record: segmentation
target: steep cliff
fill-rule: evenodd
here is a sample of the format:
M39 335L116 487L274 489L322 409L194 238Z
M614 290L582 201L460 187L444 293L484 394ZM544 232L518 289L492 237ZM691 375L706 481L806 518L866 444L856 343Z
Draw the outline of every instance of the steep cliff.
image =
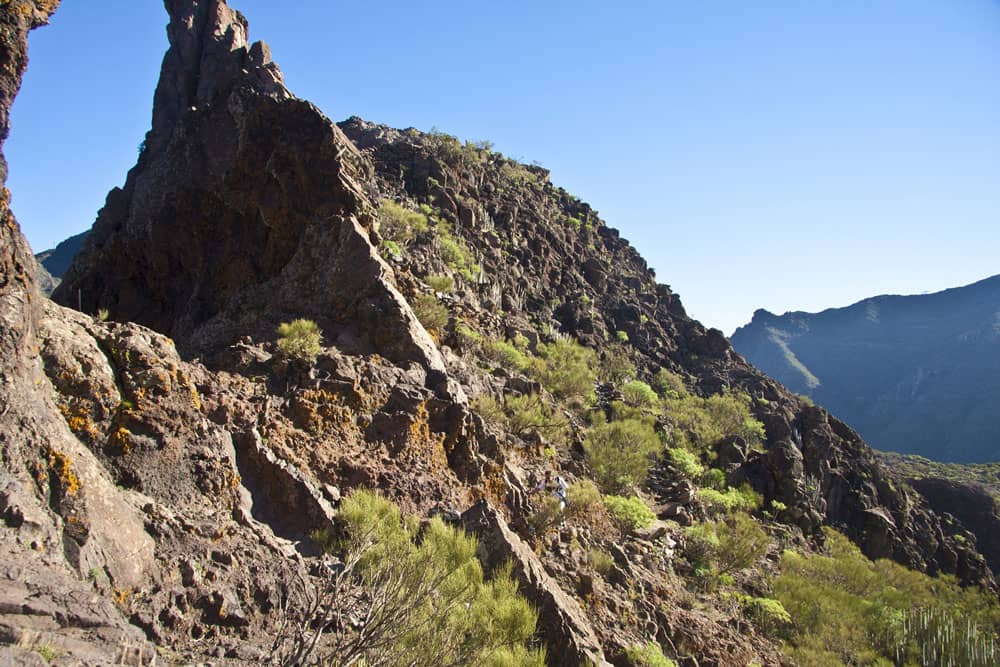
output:
M875 448L922 456L937 460L964 463L996 461L1000 455L997 443L1000 430L993 407L1000 404L1000 275L973 284L928 295L874 297L845 308L828 309L820 313L789 313L779 316L758 310L751 323L734 332L731 343L752 363L796 392L804 393L858 430Z

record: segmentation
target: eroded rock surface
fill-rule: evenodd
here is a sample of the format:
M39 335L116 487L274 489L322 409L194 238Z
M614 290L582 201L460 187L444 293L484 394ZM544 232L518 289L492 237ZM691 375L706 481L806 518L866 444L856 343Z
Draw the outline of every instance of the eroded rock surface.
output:
M59 302L93 314L106 308L114 320L139 322L171 336L185 352L214 352L246 335L272 339L278 322L309 316L320 324L328 341L362 352L377 352L401 364L415 363L428 370L430 386L446 391L440 353L393 284L393 275L368 240L372 206L362 187L371 170L342 132L309 103L293 97L284 86L281 73L263 42L249 43L246 19L222 2L167 1L170 39L154 101L153 124L137 166L130 171L125 187L111 191L90 235L53 296Z
M568 335L599 350L614 338L645 377L664 366L702 395L728 388L749 393L768 436L762 453L735 439L719 447L730 483L744 482L787 507L768 526L778 545L815 549L822 524L842 526L870 555L992 586L990 571L955 522L943 519L878 463L855 432L747 366L719 333L688 318L678 297L656 279L636 251L582 202L548 182L547 172L431 134L390 129L353 118L338 127L288 91L264 44L249 42L246 20L219 0L168 0L170 50L165 57L146 147L122 190L114 190L56 297L74 306L79 293L85 315L44 301L36 292L31 254L2 198L0 205L0 456L0 643L13 644L0 657L30 665L50 643L81 663L149 662L154 649L176 663L263 664L287 608L302 604L290 582L325 585L317 555L334 530L340 495L360 487L379 489L410 513L464 518L481 536L481 558L489 570L510 557L522 589L542 611L541 631L553 663L624 661L627 648L654 640L685 665L779 664L779 647L731 611L697 608L673 567L681 531L670 523L627 535L574 519L543 536L533 535L529 520L544 501L535 482L555 465L572 481L588 474L579 450L584 426L566 410L570 433L556 451L539 431L505 429L470 407L464 395L549 395L539 381L510 368L480 366L474 337L523 339L527 350ZM389 264L379 253L375 205L379 197L428 208L472 253L480 271L461 273L443 258L440 239L426 232ZM0 68L0 120L3 126L23 69L27 30L43 22L55 3L15 0L0 7L0 45L11 68ZM274 325L298 316L317 320L324 334L324 348L309 369L288 361L275 346ZM649 485L662 494L661 515L691 521L698 511L694 485L679 483L660 467ZM430 274L453 277L453 291L434 294L449 314L432 339L408 305L431 293ZM603 575L594 565L590 549L605 549L609 560ZM744 574L742 587L761 595L761 583Z

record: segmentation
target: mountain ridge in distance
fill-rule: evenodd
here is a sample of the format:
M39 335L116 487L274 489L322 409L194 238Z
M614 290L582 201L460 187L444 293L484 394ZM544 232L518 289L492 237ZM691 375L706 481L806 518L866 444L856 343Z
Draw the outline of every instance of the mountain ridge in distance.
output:
M750 323L737 329L730 341L747 360L791 389L813 399L856 428L876 448L951 462L976 463L1000 460L1000 427L994 415L1000 402L1000 274L966 285L929 294L874 296L843 308L830 308L817 313L794 311L779 316L759 308Z

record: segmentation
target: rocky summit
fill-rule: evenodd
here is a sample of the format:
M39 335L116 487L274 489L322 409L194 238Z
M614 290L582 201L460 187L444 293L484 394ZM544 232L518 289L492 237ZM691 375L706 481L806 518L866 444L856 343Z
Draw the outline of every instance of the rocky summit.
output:
M744 362L721 333L695 322L634 249L587 204L551 183L548 172L444 134L395 129L353 118L337 125L288 90L266 44L249 41L247 20L222 0L166 0L169 44L154 97L152 127L123 188L113 190L50 302L39 293L34 260L4 198L0 202L0 400L0 663L68 664L538 664L565 665L734 665L823 664L917 650L931 639L910 633L908 591L945 601L986 627L997 591L993 574L960 512L937 513L923 494L881 464L855 431ZM26 63L27 33L46 22L57 2L12 0L0 6L0 120L3 130ZM886 631L831 649L809 624L807 590L864 580L867 587L841 591ZM834 562L854 567L851 577L829 576Z

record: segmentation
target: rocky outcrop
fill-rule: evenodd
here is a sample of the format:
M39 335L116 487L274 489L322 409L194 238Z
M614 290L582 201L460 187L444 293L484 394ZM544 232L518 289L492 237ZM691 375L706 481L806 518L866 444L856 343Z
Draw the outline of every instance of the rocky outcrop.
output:
M377 488L411 513L459 517L480 536L480 557L489 571L510 557L518 583L540 610L542 636L553 664L623 662L628 648L654 641L683 664L778 664L778 645L749 628L735 611L693 605L687 582L672 569L681 532L669 523L634 535L615 530L601 508L541 537L530 528L545 500L536 491L538 477L556 466L572 480L587 476L577 415L555 404L571 426L556 448L542 433L504 428L470 409L463 394L547 394L542 383L507 368L480 368L470 350L490 338L523 340L527 350L569 334L607 356L613 340L646 378L663 366L679 374L692 391L708 395L726 388L748 393L768 435L763 453L734 438L719 449L730 482L746 481L787 508L768 526L785 544L814 549L821 524L841 526L873 557L889 556L918 568L992 586L990 573L964 537L877 463L859 436L823 410L811 407L743 362L721 334L687 317L678 297L655 277L635 250L585 204L549 182L547 172L438 134L393 130L354 118L336 127L308 103L290 96L263 43L250 44L245 19L220 0L168 0L170 50L165 57L146 146L123 189L114 189L56 297L88 314L43 302L34 290L30 255L7 210L0 238L1 409L0 564L11 565L0 579L0 641L12 642L37 629L106 653L114 631L145 654L149 641L175 662L261 664L289 609L307 604L293 590L322 591L330 574L315 555L336 536L333 517L342 489ZM424 208L476 266L459 272L441 253L444 239L428 230L388 263L379 253L375 202L381 197ZM277 351L274 325L298 316L318 321L326 343L311 368L295 365ZM42 3L10 2L0 15L19 40L41 15ZM430 338L408 304L432 293L449 315ZM678 507L696 504L694 486L674 484L663 491ZM90 602L83 616L60 612L75 596ZM433 292L430 274L452 277L455 289ZM66 649L85 662L121 661L87 656L84 647ZM745 590L764 595L759 582L744 581Z
M432 205L438 214L476 253L483 270L474 285L465 281L454 297L456 313L476 313L476 324L491 336L540 340L539 331L564 331L599 350L608 350L609 340L628 341L622 348L636 366L653 375L661 366L680 374L701 394L737 389L753 397L753 410L766 429L766 452L751 453L737 442L724 447L732 484L748 481L766 497L788 505L782 519L819 538L821 525L833 525L845 531L870 557L891 557L922 571L958 573L966 582L992 581L991 573L976 552L955 541L924 502L881 465L858 434L824 410L813 407L746 363L732 348L719 330L707 329L688 317L678 297L666 286L659 284L641 256L587 205L550 183L544 170L521 165L498 154L459 143L451 136L396 130L351 117L339 126L374 163L377 189L383 197ZM434 251L432 242L414 242L394 265L402 285L408 276L455 273ZM673 497L662 497L661 513L675 517L683 513ZM408 293L420 294L415 278ZM456 337L445 341L460 346Z
M998 461L1000 452L997 446L999 431L993 407L1000 399L1000 329L997 325L997 305L1000 301L1000 275L976 283L932 294L873 297L844 308L831 308L818 313L790 312L780 316L758 309L750 323L733 333L732 344L746 359L796 392L805 394L852 426L872 445L881 450L921 455L933 460L966 463Z
M479 558L488 573L509 561L512 566L512 575L525 593L537 606L539 614L539 625L547 644L549 660L556 664L610 666L604 657L601 645L580 605L560 588L559 584L550 577L539 559L532 550L519 536L509 529L503 517L483 500L462 515L462 524L479 538Z
M926 499L929 506L937 513L943 516L952 529L956 531L963 528L974 535L976 550L982 554L994 572L1000 571L1000 510L997 499L984 489L974 484L964 484L957 481L931 477L909 479L910 484Z
M442 357L393 284L393 273L368 241L372 206L361 186L371 170L344 135L313 106L290 95L265 43L249 43L246 19L222 2L168 1L170 49L165 56L154 102L153 123L137 166L130 172L124 188L111 191L89 237L53 296L58 302L93 313L106 308L114 320L139 322L171 336L185 353L214 352L248 334L258 340L273 338L277 323L304 316L318 321L328 342L359 353L376 352L400 364L415 363L427 370L429 386L445 390Z
M106 664L135 656L122 654L134 649L145 654L147 663L155 659L155 651L108 599L95 596L83 577L95 570L124 589L149 580L153 546L134 507L124 500L90 451L77 440L56 408L39 354L38 327L43 301L34 282L34 260L9 207L9 194L4 187L0 201L0 384L0 455L3 461L0 497L0 636L4 643L18 643L21 648L6 648L2 659L31 665L33 646L49 646L81 664ZM0 140L7 136L10 106L19 87L27 59L27 33L45 23L59 2L14 0L0 8ZM0 156L0 180L6 180L6 164Z

